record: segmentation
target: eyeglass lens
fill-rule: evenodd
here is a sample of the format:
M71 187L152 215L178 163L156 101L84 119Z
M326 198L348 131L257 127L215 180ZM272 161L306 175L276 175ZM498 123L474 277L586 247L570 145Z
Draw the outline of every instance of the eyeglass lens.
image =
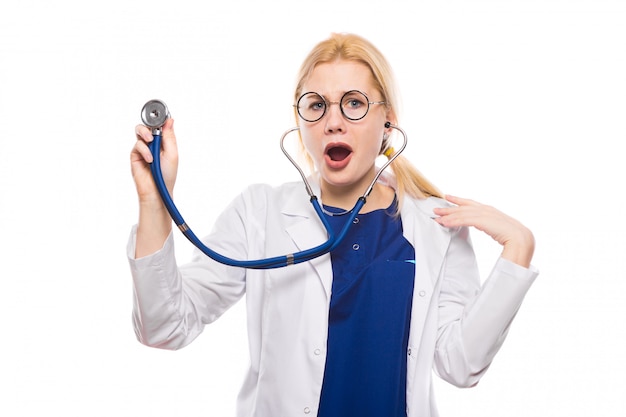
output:
M359 120L366 116L369 109L369 101L365 94L355 89L344 94L339 102L327 102L320 94L313 92L309 92L302 95L298 101L297 110L301 118L306 121L313 122L322 118L331 104L340 104L340 108L343 115L350 120Z

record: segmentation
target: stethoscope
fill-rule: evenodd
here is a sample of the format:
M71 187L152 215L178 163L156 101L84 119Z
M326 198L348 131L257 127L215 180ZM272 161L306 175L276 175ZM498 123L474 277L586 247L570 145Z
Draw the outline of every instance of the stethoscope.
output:
M167 106L161 100L151 100L144 105L141 115L144 124L152 129L153 141L148 145L154 158L151 164L151 172L161 198L172 219L186 238L202 252L209 257L220 263L232 266L253 269L269 269L283 267L308 261L328 253L337 247L346 235L349 228L366 202L366 200L383 171L397 158L407 145L407 136L403 129L388 122L384 123L386 128L390 127L399 131L403 137L403 144L380 168L364 194L357 200L353 208L347 214L344 225L336 236L328 221L303 171L287 151L284 146L284 139L291 133L299 130L299 127L294 127L284 132L280 140L281 150L298 171L303 181L313 207L324 226L328 235L327 241L321 245L295 253L270 258L254 260L236 260L220 254L207 247L193 232L185 221L175 205L168 191L163 178L160 165L160 153L162 137L162 127L170 115Z

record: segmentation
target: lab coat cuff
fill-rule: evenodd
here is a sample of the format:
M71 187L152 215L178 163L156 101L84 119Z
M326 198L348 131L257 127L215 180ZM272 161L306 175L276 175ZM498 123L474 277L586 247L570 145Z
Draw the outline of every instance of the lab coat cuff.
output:
M513 278L522 280L529 281L529 284L533 282L539 274L539 270L535 267L531 265L527 268L508 260L504 258L500 257L497 262L494 269L503 273Z

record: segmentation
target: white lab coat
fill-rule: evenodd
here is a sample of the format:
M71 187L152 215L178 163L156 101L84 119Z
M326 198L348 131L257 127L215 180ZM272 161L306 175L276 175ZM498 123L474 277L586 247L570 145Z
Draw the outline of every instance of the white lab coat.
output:
M250 366L238 398L237 416L244 417L316 416L324 373L332 276L331 256L325 255L311 261L283 268L267 270L246 270L222 265L197 252L191 263L176 267L172 235L157 254L134 260L134 232L127 247L134 285L135 302L133 311L134 325L138 339L146 345L169 349L178 349L193 341L203 330L204 325L214 321L246 293ZM405 238L415 247L415 280L407 358L407 416L412 417L438 417L432 390L432 370L455 386L466 387L476 384L487 369L503 341L523 298L537 275L537 270L524 268L502 259L498 260L491 274L481 288L468 228L447 229L434 222L432 209L447 203L435 198L420 200L405 198L401 210ZM218 219L211 234L203 240L212 249L237 259L255 259L284 255L315 246L326 240L325 231L310 202L301 182L275 187L256 185L245 190ZM319 185L314 182L314 190L319 196Z

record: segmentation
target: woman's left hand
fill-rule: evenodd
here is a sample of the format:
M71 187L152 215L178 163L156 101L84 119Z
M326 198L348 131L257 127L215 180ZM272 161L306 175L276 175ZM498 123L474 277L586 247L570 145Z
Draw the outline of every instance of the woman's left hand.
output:
M529 267L534 253L535 241L532 232L517 220L501 212L493 207L476 202L472 200L446 195L446 200L457 206L446 208L435 208L434 213L439 216L435 221L445 227L452 227L471 226L487 234L503 246L502 257L525 267Z

